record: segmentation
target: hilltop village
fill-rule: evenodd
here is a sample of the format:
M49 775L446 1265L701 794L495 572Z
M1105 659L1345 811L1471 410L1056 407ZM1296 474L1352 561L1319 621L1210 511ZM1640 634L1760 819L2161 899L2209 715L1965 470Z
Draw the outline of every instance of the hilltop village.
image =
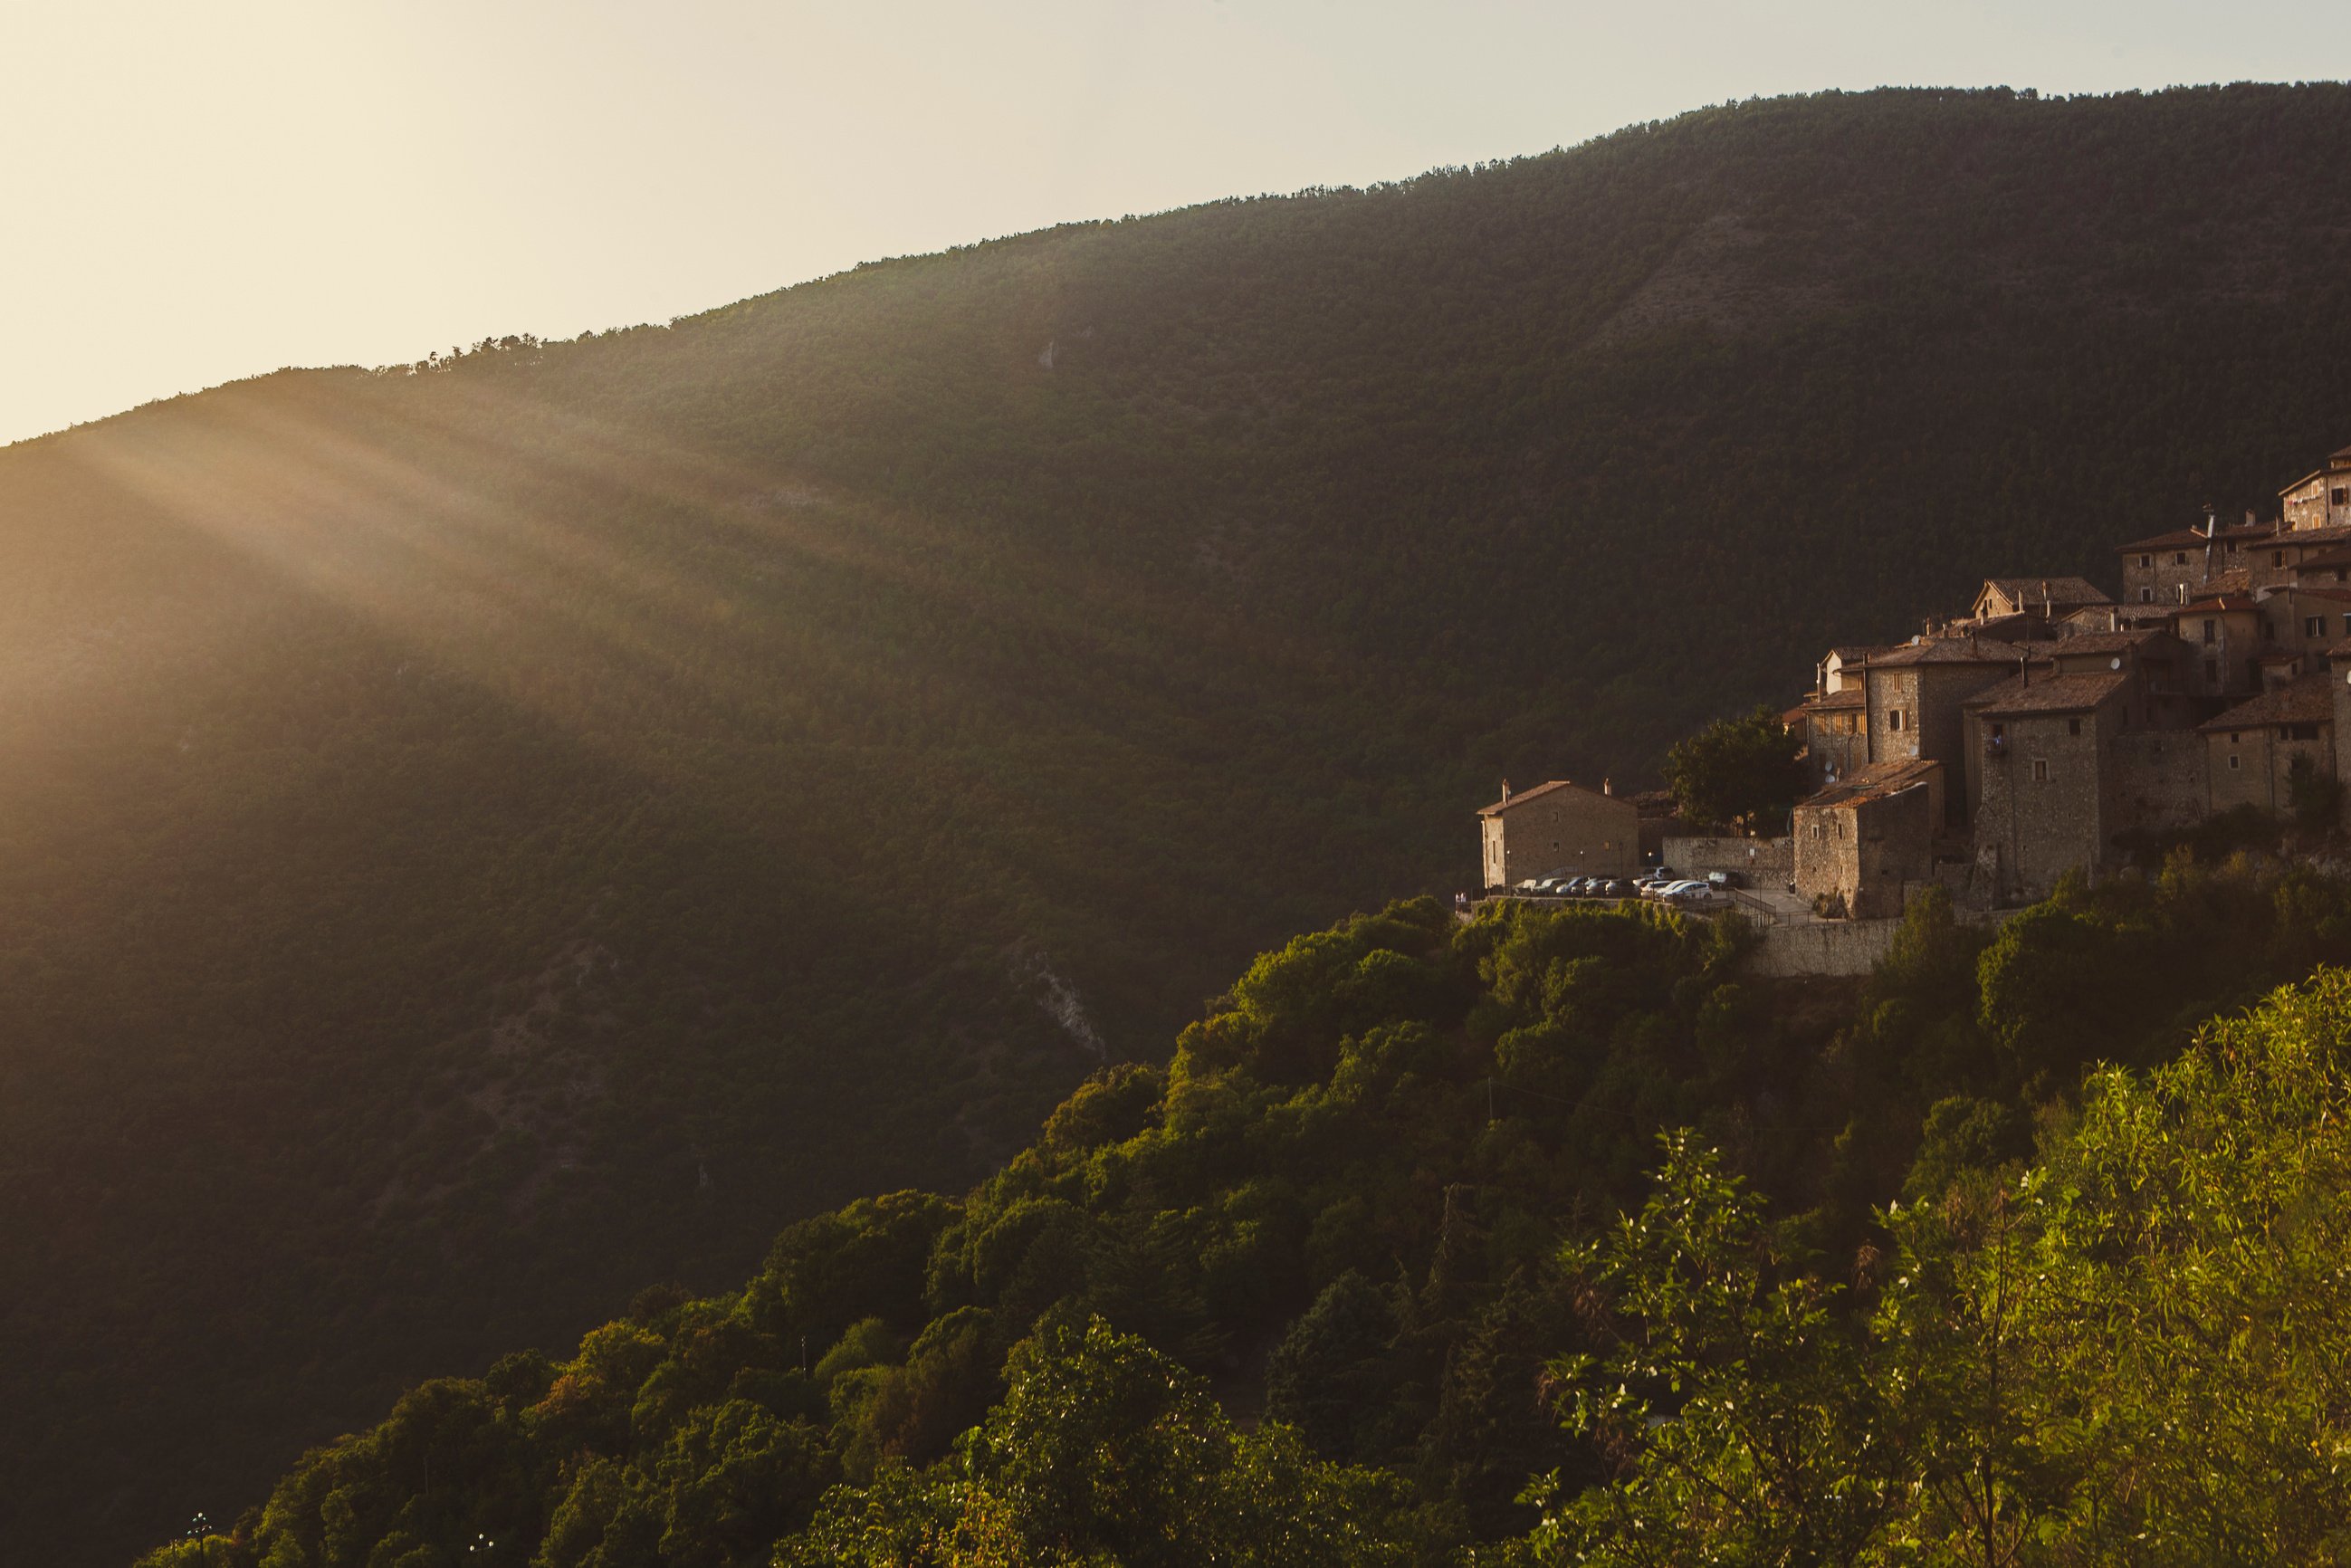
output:
M2131 862L2147 845L2231 810L2337 821L2351 747L2351 445L2283 491L2276 519L2225 525L2209 511L2201 524L2119 544L2119 599L2077 576L1987 579L1964 616L1930 622L1904 643L1835 647L1818 664L1813 693L1782 716L1801 739L1808 791L1795 804L1788 839L1749 842L1730 854L1802 911L1863 920L1897 915L1917 888L1939 883L1964 907L1990 909L2044 895L2070 870L2095 878ZM1661 800L1558 780L1504 798L1480 810L1483 881L1494 889L1561 867L1625 877L1667 843ZM1722 841L1679 840L1691 875L1725 858Z

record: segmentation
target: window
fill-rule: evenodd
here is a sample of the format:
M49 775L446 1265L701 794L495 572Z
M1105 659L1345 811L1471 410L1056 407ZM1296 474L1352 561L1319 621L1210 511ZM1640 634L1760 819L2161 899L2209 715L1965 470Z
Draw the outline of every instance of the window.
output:
M2216 621L2207 618L2201 623L2201 643L2206 645L2215 644L2217 638Z
M2208 685L2219 684L2219 672L2217 659L2207 658L2203 664L2205 680Z
M1901 709L1889 709L1887 717L1889 731L1899 732L1904 729L1904 716Z
M2143 554L2139 556L2137 565L2143 569L2151 568L2153 564L2153 556L2149 554Z
M2295 723L2284 727L2285 737L2292 740L2309 741L2318 739L2318 726L2314 723Z
M2284 552L2281 549L2273 551L2273 567L2283 567L2284 563Z
M2333 570L2334 580L2339 583L2351 580L2351 572L2341 567L2337 567Z
M2046 781L2050 776L2047 760L2035 758L2032 763L2032 779L2037 781Z
M2183 552L2174 552L2172 564L2176 566L2186 566L2188 559L2187 554Z
M2069 717L2067 724L2069 736L2077 737L2082 733L2082 721L2077 717Z
M2239 770L2241 766L2239 755L2231 753L2227 759L2227 765L2230 770Z
M2139 601L2143 603L2152 603L2154 600L2154 590L2150 587L2142 587L2139 591Z
M2305 636L2312 639L2323 638L2325 633L2325 619L2324 615L2306 617L2304 623L2304 632Z
M2231 554L2238 553L2240 547L2239 542L2231 540L2226 543L2224 547L2226 553Z
M2351 488L2338 486L2332 489L2330 495L2331 504L2335 507L2342 507L2351 504Z
M2351 637L2351 612L2345 612L2342 617L2343 624L2343 632L2346 637Z

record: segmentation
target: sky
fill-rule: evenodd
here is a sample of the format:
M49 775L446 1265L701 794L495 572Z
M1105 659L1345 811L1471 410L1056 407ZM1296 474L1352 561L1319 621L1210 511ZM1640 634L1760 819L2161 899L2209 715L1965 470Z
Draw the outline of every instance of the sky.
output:
M2351 5L2300 0L1908 4L1902 0L1616 0L1616 4L1272 0L787 4L729 0L12 0L0 6L0 443L287 364L392 363L507 332L556 338L687 314L856 265L1080 219L1155 212L1217 197L1372 182L1544 150L1729 99L1880 85L2007 85L2057 93L2351 76Z

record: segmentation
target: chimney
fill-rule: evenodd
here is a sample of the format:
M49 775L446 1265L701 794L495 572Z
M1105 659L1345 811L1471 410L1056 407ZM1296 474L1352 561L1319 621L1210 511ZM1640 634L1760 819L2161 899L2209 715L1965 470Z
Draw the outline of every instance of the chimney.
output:
M1506 778L1501 783L1501 804L1505 806L1510 805L1511 791Z
M2209 503L2205 509L2205 531L2208 540L2217 536L2217 508Z
M1602 792L1604 796L1613 796L1613 778L1604 777L1603 784Z
M2026 655L2020 658L2020 681L2024 686L2029 687L2030 680L2030 656Z
M1816 663L1816 670L1815 698L1826 695L1825 659Z

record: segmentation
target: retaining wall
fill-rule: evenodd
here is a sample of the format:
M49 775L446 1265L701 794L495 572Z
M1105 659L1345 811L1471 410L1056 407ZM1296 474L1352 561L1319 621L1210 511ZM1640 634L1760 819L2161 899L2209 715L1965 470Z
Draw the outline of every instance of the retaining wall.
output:
M1679 836L1665 838L1662 848L1662 862L1690 877L1701 877L1712 871L1737 871L1747 874L1760 886L1784 886L1793 874L1793 839L1787 837L1767 839Z

